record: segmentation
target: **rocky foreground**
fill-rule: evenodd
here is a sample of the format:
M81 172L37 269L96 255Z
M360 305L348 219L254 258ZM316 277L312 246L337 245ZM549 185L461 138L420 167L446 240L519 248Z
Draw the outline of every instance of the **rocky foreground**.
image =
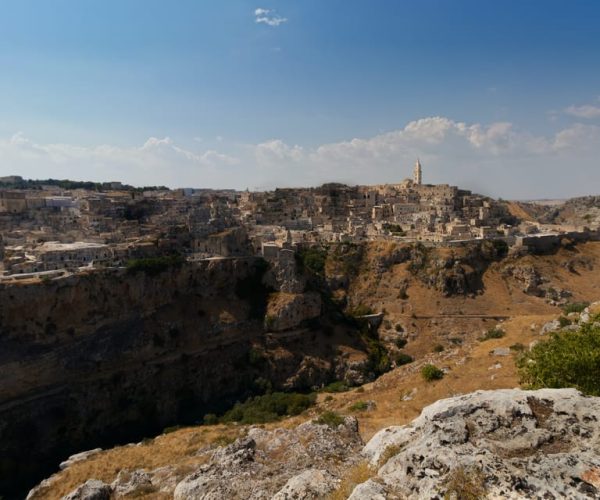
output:
M479 391L438 401L425 409L410 425L385 428L379 432L363 447L356 420L349 416L339 423L332 419L326 423L306 422L295 428L267 430L257 427L250 428L245 436L226 446L202 448L195 453L205 458L203 465L183 475L180 469L165 467L154 470L122 471L112 485L91 479L63 498L71 500L96 500L150 495L154 498L197 499L247 498L284 500L322 498L381 499L420 498L485 498L599 498L600 491L600 398L585 397L573 389L513 390ZM50 478L31 491L28 498L44 498L44 490L56 479Z

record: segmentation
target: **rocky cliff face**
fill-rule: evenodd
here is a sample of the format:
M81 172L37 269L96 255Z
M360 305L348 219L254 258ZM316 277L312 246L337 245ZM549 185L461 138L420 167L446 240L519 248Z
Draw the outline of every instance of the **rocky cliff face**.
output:
M273 314L280 309L269 304L270 289L263 279L268 271L264 260L251 258L236 258L188 264L158 273L115 271L74 276L53 281L0 287L0 492L8 497L55 468L60 460L77 451L139 439L155 434L166 426L197 421L206 413L219 411L259 390L255 381L266 378L274 388L305 390L344 376L348 362L341 354L345 347L359 354L365 350L359 337L350 337L351 326L328 323L327 315L320 315L318 295L297 293L294 300L281 308L281 316L275 316L276 332L268 333L264 326L267 306ZM326 342L321 331L326 322L329 333Z

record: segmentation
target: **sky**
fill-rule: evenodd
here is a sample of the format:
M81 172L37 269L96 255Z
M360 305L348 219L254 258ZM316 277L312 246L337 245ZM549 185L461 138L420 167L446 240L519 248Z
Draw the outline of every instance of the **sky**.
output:
M316 185L332 181L353 184L394 183L410 176L417 156L422 163L424 182L454 184L486 195L514 199L557 198L600 193L600 2L593 0L256 0L0 0L0 175L122 182L138 185L251 189Z

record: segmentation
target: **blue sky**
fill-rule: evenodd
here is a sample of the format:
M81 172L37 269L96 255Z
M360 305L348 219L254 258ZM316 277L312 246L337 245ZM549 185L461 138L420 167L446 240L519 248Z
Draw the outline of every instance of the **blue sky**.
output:
M355 183L395 182L409 174L416 155L422 159L426 181L459 184L492 195L517 198L567 196L600 192L600 1L382 0L161 1L153 0L0 0L0 175L16 173L29 177L65 177L98 180L118 179L137 184L210 187L261 188L279 185L311 185L333 180Z

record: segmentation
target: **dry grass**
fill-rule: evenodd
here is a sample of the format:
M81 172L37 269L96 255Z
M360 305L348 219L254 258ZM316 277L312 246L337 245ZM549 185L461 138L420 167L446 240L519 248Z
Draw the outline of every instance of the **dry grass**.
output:
M487 494L485 483L485 477L481 470L475 467L458 467L450 472L446 478L444 500L476 500L485 499Z
M398 454L402 451L403 447L402 445L388 445L385 449L381 455L378 462L378 468L380 468L386 464L389 460Z
M346 500L357 485L363 483L375 475L376 471L365 461L362 461L349 469L343 477L340 484L336 490L329 495L328 500Z

